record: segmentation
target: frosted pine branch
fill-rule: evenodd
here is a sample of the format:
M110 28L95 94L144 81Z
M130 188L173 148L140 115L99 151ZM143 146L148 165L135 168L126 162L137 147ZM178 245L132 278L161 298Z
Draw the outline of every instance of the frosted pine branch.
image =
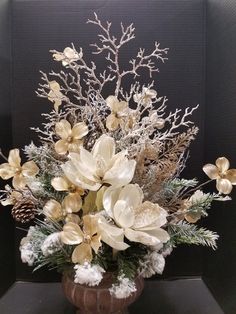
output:
M217 246L216 242L219 237L216 233L211 231L204 228L199 228L195 225L184 222L181 222L177 224L170 224L168 227L168 231L171 237L171 242L175 245L182 243L199 245L208 246L215 250Z

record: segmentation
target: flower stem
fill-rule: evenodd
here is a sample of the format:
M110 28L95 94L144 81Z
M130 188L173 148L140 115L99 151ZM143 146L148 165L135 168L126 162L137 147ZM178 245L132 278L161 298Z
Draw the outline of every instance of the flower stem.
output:
M204 186L213 181L211 178L210 180L208 180L204 182L196 187L193 187L195 188L188 190L190 191L185 191L187 192L182 195L182 197L184 197L190 194L190 193L195 191Z

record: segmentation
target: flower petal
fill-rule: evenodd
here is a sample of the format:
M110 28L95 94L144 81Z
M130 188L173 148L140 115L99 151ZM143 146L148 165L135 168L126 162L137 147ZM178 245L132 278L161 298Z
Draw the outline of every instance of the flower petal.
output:
M60 234L61 240L64 243L70 245L80 244L83 240L83 233L78 225L72 222L68 222L68 223L64 225L63 230Z
M82 200L80 195L77 193L71 193L65 197L62 203L62 206L65 212L71 214L69 213L78 212L81 208L82 204Z
M88 127L84 122L80 122L80 123L75 124L72 129L72 135L74 139L81 139L88 134Z
M218 181L217 182L216 187L219 192L223 194L230 194L230 193L232 190L232 186L231 182L227 179L224 179L220 178L216 180Z
M232 185L236 185L236 169L231 169L227 171L225 178L229 180L230 181Z
M81 174L76 166L72 160L67 162L61 166L67 178L75 185L83 188L84 189L93 190L91 191L96 191L100 188L101 184L102 183L98 183L93 180L90 180Z
M142 205L136 208L135 209L135 221L133 225L134 230L135 229L144 230L152 230L160 227L166 224L167 220L166 218L168 214L166 211L157 204L152 203L148 201L145 201Z
M128 205L124 200L118 200L115 204L113 211L114 219L117 225L123 228L128 228L132 226L134 222L134 212L133 207L129 206Z
M107 106L109 106L113 112L113 108L115 108L115 105L118 101L117 97L112 95L111 95L107 97L106 102Z
M60 87L59 83L58 83L54 80L55 81L50 81L49 84L50 89L53 91L60 91Z
M72 254L72 262L75 263L84 264L85 261L90 262L92 259L92 250L90 245L86 243L81 243L81 244L77 246L74 250Z
M73 153L72 152L69 156L70 159L74 164L78 170L84 177L89 179L90 180L95 181L95 175L97 168L96 161L91 153L82 147L81 146L80 152L79 154Z
M25 177L21 174L15 174L15 176L13 178L12 184L15 189L24 189L25 185L26 187L27 182Z
M55 132L59 137L60 135L61 139L65 139L66 140L70 135L71 137L71 124L66 120L64 119L60 121L61 122L56 123L55 128Z
M155 228L157 229L146 231L147 235L148 233L151 237L152 236L159 240L160 242L165 243L168 241L169 241L170 237L167 231L161 228Z
M145 245L151 246L159 244L161 241L157 238L154 236L152 236L145 232L141 231L133 230L129 228L125 229L125 237L131 241L132 242L136 242L141 243Z
M121 191L119 195L119 200L123 200L126 202L127 206L133 207L134 209L141 205L144 197L142 189L136 184L129 184L125 186L124 186Z
M107 188L107 189L104 194L103 199L103 205L106 212L111 218L114 218L113 213L113 209L115 205L116 202L118 201L120 192L121 192L121 188L115 188L111 186L112 187Z
M102 156L102 158L107 165L113 157L115 153L115 142L113 138L104 134L97 140L92 150L92 153L93 157L99 160Z
M216 161L216 165L218 168L220 172L226 172L229 168L230 164L228 159L224 157L219 157Z
M61 206L61 204L55 200L51 199L52 200L46 201L48 202L44 205L43 210L44 215L48 218L56 221L61 220L63 218L63 214Z
M92 237L91 242L91 246L92 248L95 252L97 255L98 250L101 246L102 245L101 240L101 236L100 234L96 234L96 235Z
M95 216L91 215L87 215L83 217L83 219L84 225L83 230L86 235L88 235L92 236L96 234L98 229L98 218Z
M25 163L22 166L22 174L25 176L30 177L34 177L37 173L38 175L39 169L35 162L33 161L29 161Z
M136 165L136 161L134 160L129 160L127 158L123 159L117 159L115 163L111 168L110 170L105 173L103 180L104 182L114 186L114 187L118 187L123 186L129 183L133 178Z
M71 152L79 153L82 145L83 145L83 142L80 140L75 140L71 143L68 143L68 151Z
M16 171L17 170L8 163L4 163L0 165L0 177L5 180L7 180L11 178L15 175Z
M21 168L21 160L20 156L19 149L13 149L11 150L10 150L8 159L9 165L11 165L13 167L17 168Z
M217 167L215 165L211 164L207 164L203 166L203 170L208 177L213 180L217 179L218 177L219 179L219 171Z
M62 139L58 141L55 144L55 151L59 154L66 154L68 150L68 142L66 140Z
M101 240L108 245L113 248L117 250L126 250L129 246L129 245L123 242L124 236L124 234L123 229L119 228L108 223L107 223L103 217L100 217L98 221L99 232L101 235Z
M62 177L56 177L51 180L51 184L56 191L68 191L68 190L70 186L69 182L66 178Z
M107 117L106 122L106 128L111 131L114 131L118 129L120 121L120 119L119 119L115 116L116 115L112 113Z

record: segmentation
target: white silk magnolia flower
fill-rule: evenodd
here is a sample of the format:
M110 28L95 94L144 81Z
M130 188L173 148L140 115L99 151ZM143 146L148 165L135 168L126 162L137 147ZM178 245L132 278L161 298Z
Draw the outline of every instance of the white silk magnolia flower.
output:
M108 216L114 221L118 228L122 230L125 237L132 242L138 242L149 246L153 246L158 244L167 242L169 239L169 234L163 229L161 227L166 224L167 212L157 204L154 204L148 201L142 202L144 196L140 187L135 184L129 184L122 188L109 187L104 193L103 202L104 208ZM115 250L120 248L114 246Z
M82 49L79 54L76 50L69 47L66 47L62 53L58 52L53 54L53 57L55 61L61 61L63 66L65 66L73 62L80 60L83 56Z
M27 178L32 177L33 177L38 174L39 170L38 166L36 165L34 161L29 161L21 165L21 160L20 156L19 149L13 149L9 151L8 163L4 163L0 165L0 177L5 180L7 180L11 178L13 178L12 184L15 189L22 189L26 186L27 182Z
M132 180L134 173L136 164L136 160L130 160L126 157L127 151L122 151L116 154L115 153L115 142L113 138L103 134L96 142L91 153L82 147L81 147L79 153L69 153L69 160L62 167L65 174L73 184L89 190L96 191L105 183L118 187L126 185Z
M72 222L68 222L68 223L64 225L63 230L61 233L61 240L64 244L73 245L77 245L74 250L72 254L72 262L75 263L83 264L91 261L93 257L92 250L97 254L98 250L102 244L101 243L101 237L99 233L97 221L99 221L97 217L91 215L87 215L83 217L83 229L81 229L79 225Z
M50 92L49 90L48 96L48 100L54 103L54 108L57 113L58 111L58 109L61 104L62 104L62 100L64 99L64 96L60 90L61 89L59 84L55 81L50 81L49 84Z
M219 157L216 161L216 165L210 164L208 164L204 165L203 170L210 179L215 180L216 180L216 187L219 192L223 194L230 194L233 185L236 185L236 169L229 169L230 165L229 161L227 158L223 157Z
M65 154L68 152L79 152L80 147L83 143L82 138L88 134L88 129L87 125L83 122L76 123L72 128L71 125L68 121L63 119L55 125L55 132L61 139L56 142L55 145L55 149L58 154Z
M138 93L133 96L133 100L137 103L141 103L142 105L147 106L152 104L152 99L155 99L157 95L157 92L155 90L144 87L142 91L142 93Z

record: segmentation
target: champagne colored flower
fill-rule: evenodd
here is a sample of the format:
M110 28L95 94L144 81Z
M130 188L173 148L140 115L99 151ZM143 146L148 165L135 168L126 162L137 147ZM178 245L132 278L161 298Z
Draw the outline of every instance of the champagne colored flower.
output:
M58 52L58 53L53 54L53 57L55 61L62 61L62 65L65 66L73 62L80 60L83 56L82 49L79 54L76 50L69 47L66 47L62 53Z
M54 103L54 108L57 113L58 111L58 109L61 104L62 104L62 100L64 99L64 95L61 93L60 89L60 85L55 81L50 81L49 84L50 92L49 90L48 96L48 100Z
M160 130L164 128L165 124L165 119L158 117L157 112L155 112L151 114L149 120L152 125L156 128Z
M155 99L157 95L157 92L155 90L144 87L142 93L138 93L133 96L133 100L137 103L141 103L142 105L147 106L152 104L152 99Z
M82 147L81 148L79 153L69 153L69 159L71 159L61 166L65 174L73 184L89 190L96 191L105 183L118 187L126 185L132 180L134 173L136 164L136 160L128 160L126 151L122 151L116 154L115 153L115 142L113 138L103 134L96 142L91 153Z
M85 194L84 193L84 191L81 187L76 186L65 177L56 177L51 180L51 184L54 188L55 190L60 191L64 191L68 192L68 194L64 199L62 203L62 206L65 212L69 214L69 213L78 212L81 208L82 204L82 200L81 195Z
M61 120L60 122L56 123L55 130L55 132L61 139L55 143L55 149L58 154L65 154L68 152L79 152L80 147L83 143L82 138L88 134L88 128L84 122L76 123L71 129L71 124L66 120Z
M140 187L134 184L130 184L122 188L109 187L104 193L103 202L104 207L107 214L123 232L124 236L129 240L133 242L138 242L149 246L153 246L158 244L167 242L169 239L169 235L165 230L160 227L167 223L166 222L167 212L157 204L154 204L148 201L143 202L143 193Z
M94 216L90 215L83 216L83 229L81 230L80 226L72 222L67 223L63 228L63 230L61 233L61 239L64 244L73 245L77 245L74 250L72 254L72 262L82 264L85 262L89 262L93 259L92 249L96 254L101 245L101 240L100 242L101 237L99 233L98 226L97 222L98 218Z
M64 217L64 213L62 207L60 203L53 199L49 199L51 200L47 201L43 208L43 212L46 217L54 221L59 221L63 219Z
M38 174L39 170L37 166L34 161L29 161L25 163L21 166L21 160L20 156L19 151L18 149L12 149L9 154L8 161L8 163L4 163L0 165L0 177L5 180L7 180L11 178L13 178L13 182L12 183L14 188L17 189L22 189L26 186L27 182L27 178L32 177L33 177Z
M236 169L229 169L230 165L229 161L227 158L223 157L219 157L216 161L216 165L210 164L208 164L204 165L203 170L210 179L215 180L216 180L216 188L220 193L225 194L229 194L232 190L232 185L236 185Z
M109 96L106 100L107 106L111 108L111 113L107 118L106 122L106 126L108 130L113 131L117 130L119 126L120 126L124 127L125 123L129 125L129 120L128 116L129 114L129 110L128 103L125 101L119 101L116 96Z

